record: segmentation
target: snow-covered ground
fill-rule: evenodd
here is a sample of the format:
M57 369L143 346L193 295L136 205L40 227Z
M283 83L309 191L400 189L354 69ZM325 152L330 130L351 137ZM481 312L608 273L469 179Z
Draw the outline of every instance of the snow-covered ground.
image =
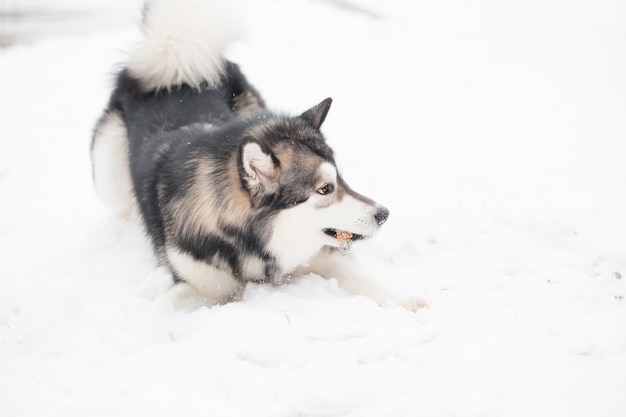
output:
M377 237L353 249L384 284L425 299L430 307L413 314L400 308L382 309L367 299L348 295L333 282L311 275L284 287L250 286L242 302L186 313L171 310L157 299L169 285L167 272L157 268L140 227L111 218L92 190L88 149L91 130L108 97L112 70L138 35L139 1L94 2L76 25L41 29L3 18L4 31L30 41L0 50L0 415L4 417L57 416L227 416L284 417L307 416L587 416L620 417L626 415L626 63L626 3L619 0L478 1L446 0L246 0L240 8L249 38L230 52L272 107L298 113L330 95L335 101L324 130L343 162L345 175L355 188L390 207L391 218ZM10 3L15 10L45 4L50 11L55 3L32 0ZM83 2L69 1L55 9L86 10Z

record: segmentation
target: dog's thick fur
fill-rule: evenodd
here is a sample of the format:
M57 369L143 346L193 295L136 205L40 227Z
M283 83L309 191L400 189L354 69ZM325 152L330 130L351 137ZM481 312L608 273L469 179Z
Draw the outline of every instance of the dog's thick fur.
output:
M93 173L97 192L118 216L127 216L137 208L160 261L170 269L176 283L174 290L186 296L194 294L205 304L223 303L236 298L247 282L279 283L295 275L311 272L337 279L342 286L355 293L367 295L383 305L395 304L397 300L360 274L349 256L342 256L346 246L357 240L369 237L388 219L387 209L352 190L337 171L334 155L320 131L331 104L330 98L295 117L277 114L268 110L259 94L247 81L236 65L224 59L222 53L234 27L210 5L201 1L165 1L154 1L146 7L144 19L144 38L119 74L108 106L95 129L92 145ZM338 230L353 233L353 240L346 242L335 238Z

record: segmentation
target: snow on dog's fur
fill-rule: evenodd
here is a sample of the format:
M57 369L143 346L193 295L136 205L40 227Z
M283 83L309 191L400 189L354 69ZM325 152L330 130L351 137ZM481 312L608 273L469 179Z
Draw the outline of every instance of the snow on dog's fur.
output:
M147 5L144 18L144 38L119 74L108 106L95 129L92 145L93 172L97 192L116 214L126 217L136 205L159 260L169 268L176 284L172 292L210 305L236 299L247 282L279 283L294 276L312 272L337 279L343 287L357 294L367 295L383 305L397 304L399 300L366 277L346 252L352 242L371 237L385 222L389 213L387 209L350 188L337 170L334 154L320 131L332 102L328 98L296 117L269 112L259 94L248 82L235 64L224 59L221 52L236 33L235 26L210 2L160 0Z

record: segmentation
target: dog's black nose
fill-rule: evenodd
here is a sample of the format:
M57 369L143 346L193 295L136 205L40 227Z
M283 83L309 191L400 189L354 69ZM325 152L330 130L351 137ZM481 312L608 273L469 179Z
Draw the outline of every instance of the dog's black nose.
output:
M384 207L380 206L382 207L379 207L374 215L376 221L379 226L383 224L387 221L388 218L390 213L388 209Z

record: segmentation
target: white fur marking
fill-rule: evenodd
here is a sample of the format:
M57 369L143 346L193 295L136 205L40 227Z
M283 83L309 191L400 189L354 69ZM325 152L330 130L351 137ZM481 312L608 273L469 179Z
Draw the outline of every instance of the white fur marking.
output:
M268 247L271 253L275 254L283 271L289 272L309 261L329 240L327 236L323 234L323 216L320 209L315 208L315 204L310 197L308 201L289 209L283 210L277 214L272 223L273 232Z
M336 184L337 173L337 170L334 165L328 162L323 162L320 166L320 176L328 183Z
M128 156L128 142L126 125L117 111L108 114L98 127L94 137L92 152L94 183L96 191L101 200L109 207L116 216L123 218L127 218L131 212L133 205L133 193Z

